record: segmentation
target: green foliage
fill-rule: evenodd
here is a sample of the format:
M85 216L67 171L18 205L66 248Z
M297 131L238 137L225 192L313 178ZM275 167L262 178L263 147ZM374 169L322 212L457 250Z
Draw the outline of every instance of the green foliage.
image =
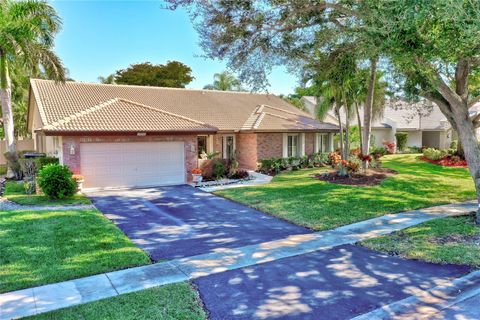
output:
M403 151L404 151L407 144L408 138L408 133L399 132L395 134L397 146L398 150Z
M226 176L227 170L226 166L225 165L222 161L218 160L220 161L215 161L213 165L213 174L216 179L220 179Z
M351 149L355 149L360 147L360 137L361 133L358 125L352 125L354 126L350 126L349 131L350 147Z
M458 140L452 140L450 144L450 148L453 149L455 149L455 151L458 147Z
M169 61L164 65L160 64L154 65L148 62L130 65L127 69L118 70L115 74L115 81L119 84L138 85L147 86L170 87L183 88L195 78L191 74L192 71L190 67L178 61Z
M23 183L23 185L25 194L30 195L35 193L36 191L36 185L35 180L28 180Z
M222 71L224 72L214 74L214 80L213 84L211 84L204 86L204 89L209 90L232 91L244 91L239 80L234 75L227 71Z
M45 166L51 164L59 164L59 159L55 157L41 157L36 159L38 171L42 169Z
M74 195L77 187L75 182L72 178L72 173L68 167L56 164L49 164L42 168L39 172L38 179L38 183L41 189L46 195L48 197L52 199L61 199L68 198Z
M443 159L447 154L448 156L448 151L446 150L438 150L434 148L426 148L425 150L424 148L423 154L427 159L436 161L439 160Z
M27 178L28 179L34 179L38 171L37 164L36 160L31 158L28 159L22 158L18 160L20 161L19 162L23 176Z

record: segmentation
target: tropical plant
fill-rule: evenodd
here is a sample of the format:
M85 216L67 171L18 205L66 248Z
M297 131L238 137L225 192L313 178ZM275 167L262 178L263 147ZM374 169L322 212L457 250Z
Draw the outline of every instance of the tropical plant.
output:
M224 72L216 73L214 75L214 79L213 83L208 85L204 86L204 89L209 90L232 91L243 91L240 81L231 73L227 71L222 71Z
M407 145L408 137L408 133L403 132L399 132L395 134L397 147L399 151L404 151Z
M14 123L12 107L12 82L10 76L12 65L22 65L28 70L43 70L49 78L63 81L65 77L65 71L60 60L53 51L54 38L61 25L61 20L52 6L45 1L26 0L22 1L2 0L0 4L0 98L2 106L2 111L4 134L8 152L14 153L16 149L14 135ZM13 177L13 172L7 175Z

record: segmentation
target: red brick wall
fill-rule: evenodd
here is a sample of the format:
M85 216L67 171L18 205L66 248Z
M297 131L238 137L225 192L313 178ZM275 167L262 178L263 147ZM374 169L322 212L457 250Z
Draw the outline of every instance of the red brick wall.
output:
M283 157L282 147L283 149L283 133L257 133L257 155L259 160L262 159L274 157Z
M173 135L171 136L147 136L143 137L133 136L92 136L70 137L66 136L62 138L63 146L63 160L64 164L69 166L73 173L81 174L80 159L80 149L82 143L109 142L116 142L120 143L125 142L134 142L169 141L183 141L185 147L186 179L188 182L192 181L191 170L197 167L198 163L197 154L197 135ZM76 153L72 155L70 153L70 149L73 144Z
M257 169L257 160L258 162L257 153L257 134L253 133L242 133L236 135L236 153L237 159L240 168L245 169L253 170Z
M314 153L314 149L315 133L305 133L305 155L310 155Z

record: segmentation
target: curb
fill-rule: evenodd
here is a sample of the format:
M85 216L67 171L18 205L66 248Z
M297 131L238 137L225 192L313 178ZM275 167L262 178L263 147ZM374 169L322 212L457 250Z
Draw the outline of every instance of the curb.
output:
M443 310L470 298L480 294L480 270L467 274L466 276L453 280L450 284L438 286L426 291L422 291L417 294L382 307L354 318L351 320L409 319L423 319L428 318Z

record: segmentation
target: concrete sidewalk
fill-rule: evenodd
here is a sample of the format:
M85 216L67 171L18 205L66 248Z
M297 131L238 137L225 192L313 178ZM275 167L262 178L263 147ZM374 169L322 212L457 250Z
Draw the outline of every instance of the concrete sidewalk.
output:
M345 244L350 244L383 235L437 218L451 216L464 215L476 209L476 202L471 202L440 206L396 214L387 215L327 231L291 236L278 240L231 249L218 249L213 253L203 254L140 267L107 273L79 279L6 293L0 295L0 319L4 320L32 315L136 291L166 284L180 282L206 276L217 273L300 255Z

